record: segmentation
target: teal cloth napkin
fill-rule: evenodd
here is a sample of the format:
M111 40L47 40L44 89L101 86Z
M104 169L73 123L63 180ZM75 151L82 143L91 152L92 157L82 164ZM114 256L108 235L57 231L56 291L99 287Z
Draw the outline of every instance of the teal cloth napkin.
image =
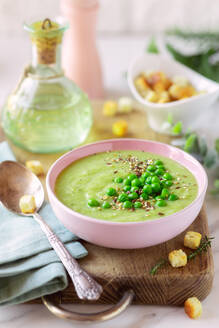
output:
M65 289L68 285L68 281L65 269L54 251L51 247L46 237L42 231L38 223L32 218L19 216L8 211L0 203L0 305L15 304L21 303ZM77 241L77 237L66 229L57 219L53 213L49 204L45 203L40 212L41 215L53 230L65 244L70 253L76 258L80 258L87 255L86 249ZM4 142L0 144L0 162L4 160L16 160L11 152L7 143Z

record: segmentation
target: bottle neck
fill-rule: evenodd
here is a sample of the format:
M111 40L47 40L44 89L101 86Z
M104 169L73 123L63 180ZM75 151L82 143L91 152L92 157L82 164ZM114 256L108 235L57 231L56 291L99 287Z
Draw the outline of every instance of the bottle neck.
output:
M32 73L46 78L47 77L51 77L57 75L59 75L63 73L61 65L61 43L42 48L37 43L33 42L32 47Z

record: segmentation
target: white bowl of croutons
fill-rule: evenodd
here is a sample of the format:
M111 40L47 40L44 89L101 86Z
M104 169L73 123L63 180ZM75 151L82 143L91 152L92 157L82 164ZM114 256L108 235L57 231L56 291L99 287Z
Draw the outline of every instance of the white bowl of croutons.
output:
M210 105L215 101L219 94L219 84L206 78L185 66L166 56L151 54L143 54L134 60L131 64L128 71L128 82L132 93L137 100L143 105L147 112L148 121L151 128L159 133L170 134L174 134L172 127L178 122L182 122L183 127L185 130L192 127L193 121L202 115L204 111L208 110Z

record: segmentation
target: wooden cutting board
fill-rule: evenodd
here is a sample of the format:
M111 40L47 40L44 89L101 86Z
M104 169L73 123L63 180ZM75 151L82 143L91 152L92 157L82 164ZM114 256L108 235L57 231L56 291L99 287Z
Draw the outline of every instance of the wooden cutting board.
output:
M184 248L182 243L185 232L175 238L165 243L152 247L136 250L120 250L103 248L81 241L88 250L89 254L86 258L80 260L80 264L100 282L103 287L103 294L97 303L106 304L112 304L118 302L124 292L129 289L133 290L135 294L134 304L164 304L181 305L187 297L195 296L202 300L208 295L211 289L214 275L213 259L211 249L192 260L184 267L175 269L168 265L165 266L158 271L156 275L151 276L149 272L152 267L162 258L167 258L169 252L174 249ZM169 143L172 138L155 133L150 129L147 123L145 114L139 107L128 115L121 115L111 118L107 118L103 116L101 110L102 102L94 103L94 125L90 135L86 143L102 139L112 138L111 126L114 121L121 119L127 120L129 127L128 137L142 138L156 140ZM46 170L58 156L33 155L14 147L13 148L14 152L18 160L23 162L28 158L40 159L43 163ZM67 289L54 295L54 300L60 303L78 303L80 302L75 293L71 281L69 281L69 285ZM187 230L192 230L200 232L203 236L209 235L207 219L205 209L203 208L196 220ZM35 300L30 303L38 303L42 300ZM0 139L3 139L3 135L0 130ZM191 252L186 248L187 253Z
M168 254L171 250L181 248L189 254L189 250L183 247L183 239L185 232L175 238L165 243L152 247L134 250L126 250L110 249L93 245L82 241L83 244L87 249L90 255L80 260L81 266L89 272L103 287L103 293L100 299L94 303L103 304L112 304L117 303L126 290L132 289L135 293L134 304L143 304L182 305L187 298L195 296L202 300L210 293L212 287L214 272L212 253L210 249L189 262L185 267L179 268L173 268L169 265L160 268L154 276L150 275L149 271L160 259L167 258ZM86 303L77 298L70 279L68 288L63 291L53 295L54 301L60 304L69 303ZM187 230L191 230L199 232L204 236L209 234L206 213L204 207L197 218ZM42 300L35 300L30 303L40 303Z

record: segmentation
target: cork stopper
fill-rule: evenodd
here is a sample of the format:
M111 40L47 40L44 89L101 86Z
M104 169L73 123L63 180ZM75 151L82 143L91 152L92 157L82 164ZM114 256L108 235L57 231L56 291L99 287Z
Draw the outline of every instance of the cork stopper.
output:
M56 51L57 45L62 42L63 30L58 23L52 21L48 18L44 19L46 20L36 22L32 24L27 28L30 33L31 38L32 42L36 47L38 63L46 65L53 64L56 62Z

